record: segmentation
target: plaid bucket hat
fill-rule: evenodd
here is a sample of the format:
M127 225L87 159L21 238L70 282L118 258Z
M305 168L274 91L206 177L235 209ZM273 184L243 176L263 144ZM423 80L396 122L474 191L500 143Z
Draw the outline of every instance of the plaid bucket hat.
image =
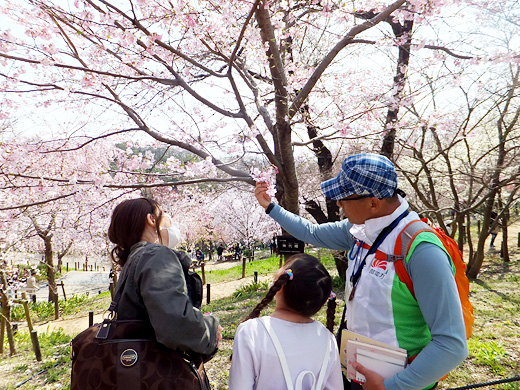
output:
M397 176L394 165L389 159L381 155L375 154L363 153L347 157L343 162L340 173L334 178L321 183L321 187L324 194L327 198L334 200L339 200L354 194L362 196L382 198L392 197L395 193L397 189Z

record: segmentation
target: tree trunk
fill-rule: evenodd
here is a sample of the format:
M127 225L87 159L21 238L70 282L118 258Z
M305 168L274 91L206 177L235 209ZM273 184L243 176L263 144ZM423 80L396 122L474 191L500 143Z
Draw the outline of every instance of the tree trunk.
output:
M463 250L465 239L465 237L464 216L462 214L456 213L456 222L458 226L459 235L458 236L458 246L460 251L462 252Z
M508 249L508 231L509 215L509 211L508 209L503 211L501 220L502 222L502 242L501 249L502 257L504 262L510 262L510 257Z
M473 245L471 231L471 215L468 213L466 217L466 236L468 247L469 253L469 257L470 259L473 255L474 250Z
M305 208L319 224L338 221L340 220L339 215L339 208L336 201L326 199L327 214L326 216L315 200L306 200L305 204ZM332 178L332 164L333 166L332 154L320 139L313 141L313 150L317 158L318 166L322 180L326 180ZM348 266L347 255L347 251L332 251L338 273L342 279L345 278L346 272ZM308 125L307 128L309 139L315 139L318 135L316 127Z
M406 81L406 71L409 65L411 42L412 32L414 21L409 19L403 23L395 22L392 17L386 21L390 24L395 35L398 40L406 36L405 44L399 45L398 54L398 58L394 83L395 92L392 96L394 100L392 104L388 107L387 116L385 122L385 131L381 149L381 154L392 160L396 134L396 124L398 120L398 116L402 94Z
M494 196L487 199L485 203L483 220L481 226L481 232L478 238L477 247L475 251L469 260L467 267L466 274L471 278L476 279L481 268L483 263L485 250L485 242L490 233L490 228L491 212L493 208L494 200Z
M44 255L46 267L48 287L49 287L48 302L56 302L58 298L58 292L56 284L56 270L53 263L53 253L52 246L51 237L47 237L44 239L45 249L45 255Z

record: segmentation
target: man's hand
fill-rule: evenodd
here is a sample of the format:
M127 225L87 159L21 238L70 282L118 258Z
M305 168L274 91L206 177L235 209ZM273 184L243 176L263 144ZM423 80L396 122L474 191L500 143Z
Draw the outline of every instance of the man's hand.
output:
M367 369L358 362L353 363L353 368L360 373L365 376L366 382L362 385L364 390L385 390L384 383L384 378L379 375L375 372Z
M271 197L267 194L268 184L269 183L263 182L257 182L256 184L255 191L255 195L257 199L259 204L265 209L267 209L267 208L271 202Z

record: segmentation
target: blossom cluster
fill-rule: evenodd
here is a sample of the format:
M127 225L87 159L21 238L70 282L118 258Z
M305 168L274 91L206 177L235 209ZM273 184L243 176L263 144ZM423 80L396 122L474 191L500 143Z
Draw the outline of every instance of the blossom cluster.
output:
M250 173L252 178L257 182L266 182L268 185L267 194L272 197L274 197L276 193L276 175L278 172L277 166L271 166L265 170L261 170L255 167L251 168Z

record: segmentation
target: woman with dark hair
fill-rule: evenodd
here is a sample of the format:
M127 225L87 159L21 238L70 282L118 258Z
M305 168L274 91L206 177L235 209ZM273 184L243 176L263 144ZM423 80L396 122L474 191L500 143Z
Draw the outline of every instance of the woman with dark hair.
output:
M146 198L123 200L113 211L107 237L116 245L111 252L112 259L120 265L122 269L117 288L123 288L117 311L117 320L142 320L149 321L153 328L157 341L170 349L209 356L215 353L221 336L218 320L210 315L203 315L189 297L189 287L186 282L187 268L191 265L191 261L185 253L169 249L178 242L178 232L172 224L171 218L164 212L156 201Z
M241 390L258 389L265 390L285 388L290 389L343 389L343 383L338 350L333 331L336 302L335 295L332 291L332 279L327 271L317 258L306 254L296 254L276 274L273 284L263 299L240 325L235 334L229 384L229 390ZM310 317L318 312L327 301L327 328ZM271 302L276 297L275 311L269 316L258 318L262 310Z

